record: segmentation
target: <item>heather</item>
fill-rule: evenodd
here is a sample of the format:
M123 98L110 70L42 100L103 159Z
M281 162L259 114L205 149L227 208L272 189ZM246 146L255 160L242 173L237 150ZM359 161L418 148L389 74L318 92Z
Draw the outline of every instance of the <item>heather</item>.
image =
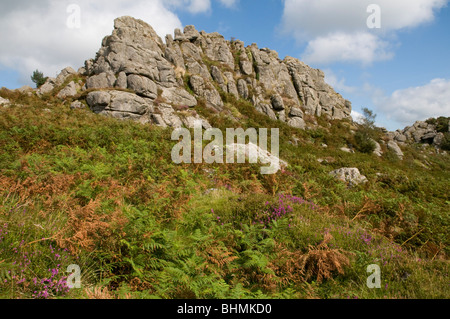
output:
M171 160L171 130L103 117L84 109L72 109L49 94L42 99L2 90L0 94L13 102L12 106L0 109L0 298L445 298L449 297L448 227L450 163L448 155L436 152L432 147L407 146L403 162L386 150L387 156L381 158L361 152L351 154L338 150L344 143L351 143L354 124L344 120L316 130L300 130L272 120L256 111L250 103L225 94L226 107L232 107L243 128L280 127L280 157L289 163L288 167L274 175L261 175L257 164L174 164ZM348 185L331 177L328 172L341 167L357 167L369 180L366 184ZM367 268L372 263L381 267L382 288L372 290L366 286ZM67 287L67 266L77 264L81 269L81 289ZM213 126L223 129L234 123L228 118L209 113L208 120ZM208 114L201 102L197 109L199 113Z

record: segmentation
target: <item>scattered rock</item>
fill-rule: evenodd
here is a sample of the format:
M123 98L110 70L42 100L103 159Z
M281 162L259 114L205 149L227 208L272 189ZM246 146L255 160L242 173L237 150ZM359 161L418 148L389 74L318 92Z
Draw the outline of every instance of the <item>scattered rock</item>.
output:
M289 119L287 123L290 127L291 126L295 128L298 128L303 130L306 129L306 124L304 120L302 118L298 117L294 117L294 118Z
M0 105L5 106L7 106L11 104L10 101L10 100L0 97Z
M16 90L22 94L29 93L31 93L33 90L33 88L29 87L31 86L25 85L20 88L16 89Z
M339 149L341 150L341 151L349 153L355 153L353 150L347 147L343 147Z
M357 185L362 183L366 183L368 181L366 177L360 173L359 169L355 168L341 168L328 173L332 176L333 176L339 180L349 183L351 185Z
M371 139L371 141L375 144L375 148L373 152L376 156L381 157L383 153L382 150L381 145L377 142L375 140Z
M38 96L41 96L45 94L50 93L54 89L56 85L55 83L56 79L55 78L51 78L49 77L43 85L39 87L37 91L36 92Z
M401 160L403 160L403 157L404 155L402 151L396 142L392 141L389 141L387 145L388 149L389 149L394 152L395 155Z
M70 108L73 109L78 109L85 108L85 106L82 102L78 101L75 101L71 103Z

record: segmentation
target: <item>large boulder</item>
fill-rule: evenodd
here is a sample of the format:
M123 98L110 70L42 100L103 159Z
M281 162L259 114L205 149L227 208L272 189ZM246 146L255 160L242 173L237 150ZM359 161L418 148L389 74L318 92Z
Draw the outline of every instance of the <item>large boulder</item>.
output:
M103 72L101 74L95 75L92 76L87 79L86 84L87 89L92 89L109 88L113 88L116 82L116 78L113 72Z
M162 90L162 94L161 96L166 102L171 104L175 106L184 106L193 107L197 105L197 101L195 97L193 96L183 88L178 88L175 87L171 88L165 88Z
M64 99L68 97L72 97L76 95L77 95L77 87L74 81L71 81L70 83L57 94L57 97L61 99Z
M306 129L306 125L305 121L301 118L299 117L295 117L288 120L287 124L295 128L298 128L303 130Z
M55 89L56 83L56 79L54 78L49 77L44 84L40 86L36 92L37 95L40 96L47 94L51 92Z
M77 73L77 71L70 67L65 67L57 76L55 82L56 85L59 86L63 84L69 76L78 74Z
M148 111L153 112L153 106L150 100L142 98L135 94L121 91L95 91L88 94L86 100L90 108L95 112L101 114L111 115L117 118L129 118L138 119Z
M146 77L132 74L127 77L127 83L128 88L133 90L139 95L150 98L155 99L157 96L158 89L156 84L153 81Z

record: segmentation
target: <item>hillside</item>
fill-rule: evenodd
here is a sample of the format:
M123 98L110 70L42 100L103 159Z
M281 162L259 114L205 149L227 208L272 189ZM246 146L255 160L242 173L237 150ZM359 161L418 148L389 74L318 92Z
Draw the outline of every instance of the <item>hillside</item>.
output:
M366 152L357 135L367 133L368 127L350 120L351 104L325 83L323 73L293 58L279 59L275 51L248 46L237 40L227 41L220 34L200 32L189 26L162 41L147 23L128 17L116 18L113 34L105 37L97 55L78 70L64 69L57 78L50 78L38 89L0 90L0 209L0 298L449 298L449 255L450 159L445 150L449 131L448 118L430 119L395 133L370 127L370 136L377 145L376 152ZM179 127L192 128L195 119L200 119L204 128L279 128L279 156L288 165L275 174L261 175L260 164L175 164L171 158L173 129ZM74 263L81 269L81 289L68 289L66 268ZM381 288L369 288L367 267L374 264L381 268ZM349 179L342 181L335 177L341 168L356 168Z

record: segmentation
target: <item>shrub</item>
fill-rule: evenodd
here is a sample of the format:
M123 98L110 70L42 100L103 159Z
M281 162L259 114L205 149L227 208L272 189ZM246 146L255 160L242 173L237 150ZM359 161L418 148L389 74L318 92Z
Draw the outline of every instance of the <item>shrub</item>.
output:
M47 78L48 77L45 77L43 73L38 70L35 70L32 75L31 78L31 80L35 83L37 88L38 88L44 84L46 82Z
M368 154L372 153L375 149L376 146L373 140L366 134L362 132L356 132L355 137L356 146L357 150L363 153L368 153Z
M444 134L444 138L441 145L441 149L444 150L450 151L450 133L448 132Z

